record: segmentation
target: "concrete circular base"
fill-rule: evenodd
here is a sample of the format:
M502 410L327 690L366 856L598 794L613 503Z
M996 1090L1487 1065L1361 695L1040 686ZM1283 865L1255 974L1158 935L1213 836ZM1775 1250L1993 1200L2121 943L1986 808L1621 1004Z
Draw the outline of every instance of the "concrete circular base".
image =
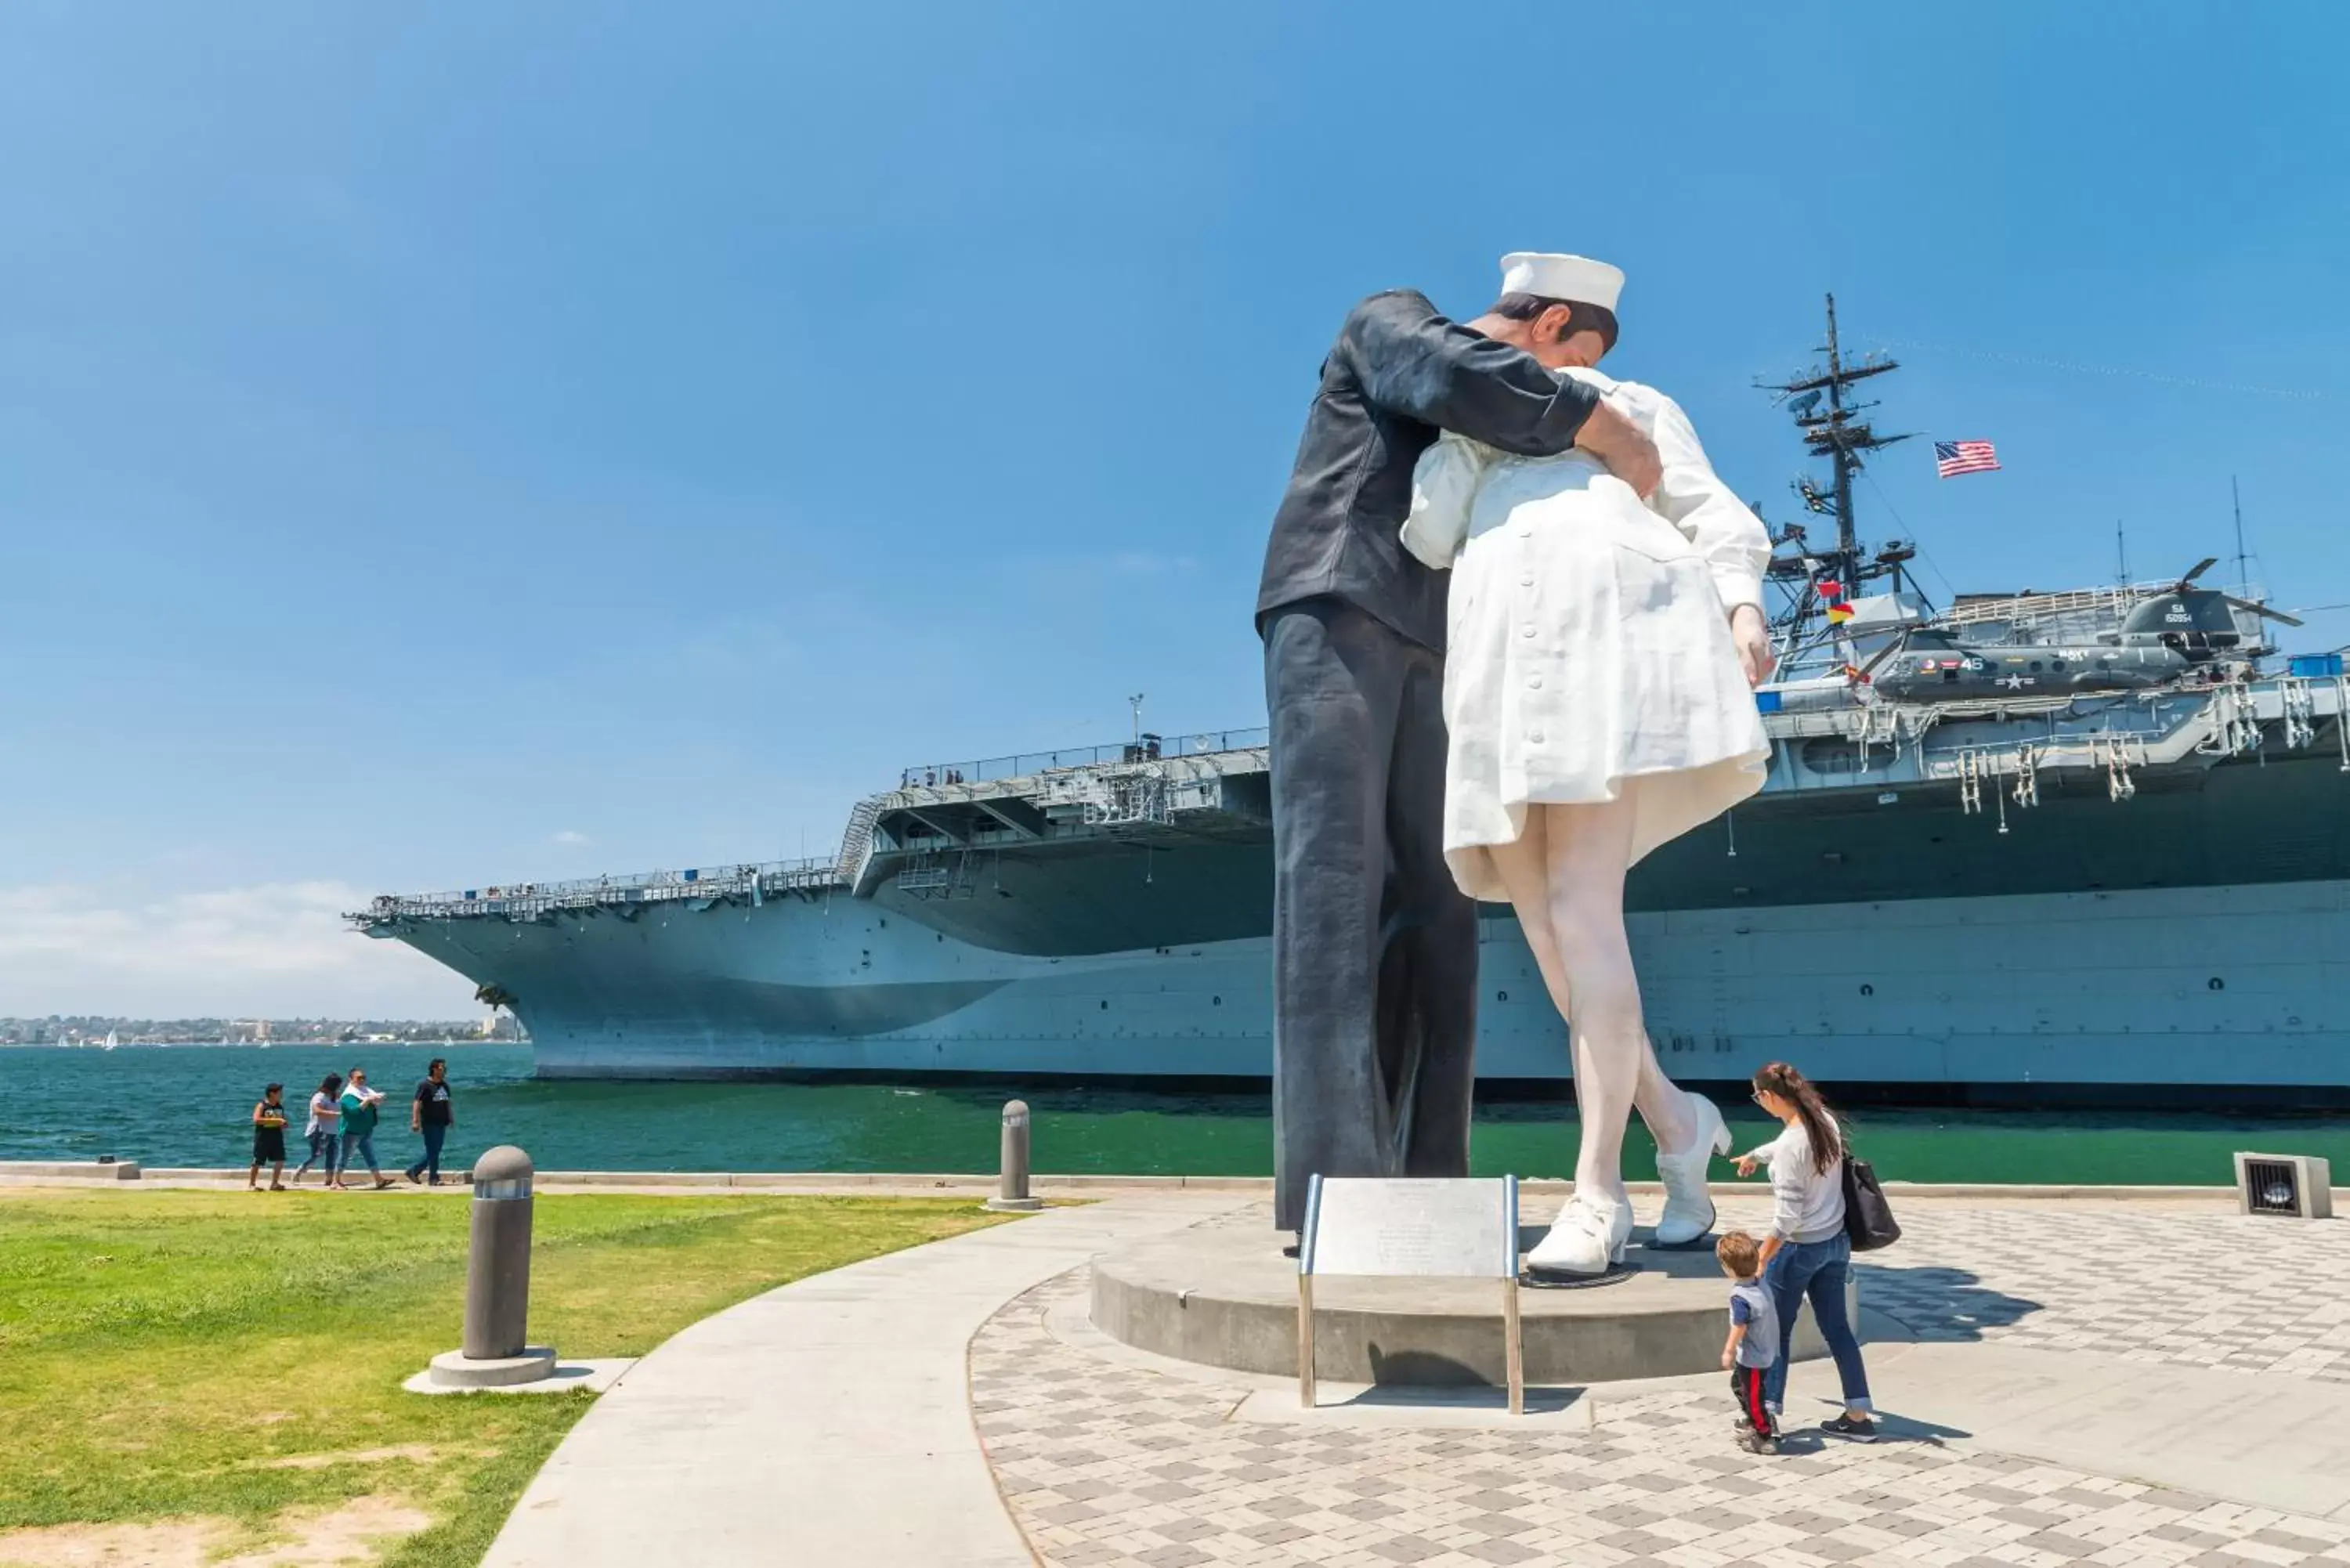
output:
M983 1207L988 1210L1001 1212L1034 1212L1041 1210L1044 1206L1043 1200L1037 1198L1015 1199L1005 1199L995 1197L986 1199Z
M1106 1254L1092 1266L1091 1320L1103 1332L1139 1349L1233 1370L1295 1376L1296 1370L1297 1264L1281 1251L1289 1236L1270 1228L1268 1211L1231 1223L1201 1227ZM1520 1290L1524 1379L1530 1384L1570 1386L1718 1370L1728 1327L1727 1282L1711 1250L1643 1250L1637 1238L1627 1258L1640 1268L1605 1289ZM1501 1280L1352 1278L1317 1275L1315 1281L1316 1375L1328 1381L1390 1385L1497 1385L1505 1380ZM1825 1353L1808 1312L1798 1324L1794 1356L1804 1360ZM1521 1251L1541 1239L1542 1227L1522 1231Z
M429 1365L428 1376L433 1384L446 1387L494 1387L535 1382L554 1376L557 1355L552 1347L529 1346L519 1356L477 1359L466 1357L462 1351L452 1351L434 1356Z

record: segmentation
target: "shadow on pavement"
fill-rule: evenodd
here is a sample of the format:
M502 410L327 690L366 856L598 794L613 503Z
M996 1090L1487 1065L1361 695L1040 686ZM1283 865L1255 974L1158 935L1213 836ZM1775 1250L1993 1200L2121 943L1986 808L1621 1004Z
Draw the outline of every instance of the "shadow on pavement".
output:
M2043 1303L2015 1296L1982 1283L1980 1276L1963 1270L1939 1266L1903 1268L1875 1264L1856 1264L1856 1271L1863 1310L1895 1320L1913 1338L1925 1342L1972 1342L1985 1338L1985 1331L2011 1326L2043 1307Z

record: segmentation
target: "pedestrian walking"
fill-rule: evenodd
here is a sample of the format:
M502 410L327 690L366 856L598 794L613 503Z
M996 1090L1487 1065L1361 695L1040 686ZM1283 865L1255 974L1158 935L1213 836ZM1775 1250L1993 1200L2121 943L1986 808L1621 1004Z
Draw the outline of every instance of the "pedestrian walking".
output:
M306 1134L308 1155L295 1172L292 1180L296 1185L313 1164L322 1162L325 1185L333 1186L338 1167L340 1105L339 1098L344 1080L339 1074L328 1074L309 1100Z
M377 1189L388 1188L395 1183L380 1171L372 1146L372 1134L380 1118L382 1094L368 1086L365 1069L353 1067L340 1099L343 1147L342 1175L347 1176L355 1157L363 1158ZM348 1189L348 1183L339 1179L334 1184Z
M423 1138L423 1155L405 1170L411 1183L423 1183L429 1171L430 1185L441 1185L440 1162L444 1141L453 1120L451 1091L447 1083L445 1059L435 1058L429 1062L426 1077L419 1083L411 1103L411 1127Z
M248 1190L258 1190L257 1175L264 1162L273 1165L271 1191L286 1190L283 1176L286 1158L285 1128L288 1118L282 1098L283 1084L272 1083L265 1086L263 1097L254 1107L251 1117L254 1132L252 1160L248 1174Z
M1724 1273L1733 1282L1730 1293L1730 1328L1721 1356L1721 1368L1731 1374L1731 1389L1737 1405L1736 1428L1740 1447L1760 1455L1779 1453L1779 1427L1766 1402L1765 1386L1768 1369L1778 1360L1780 1335L1774 1298L1760 1279L1761 1243L1742 1230L1724 1233L1717 1241L1716 1257Z
M1778 1139L1737 1159L1738 1175L1750 1176L1759 1163L1770 1165L1773 1208L1771 1233L1762 1247L1762 1280L1772 1293L1778 1321L1778 1354L1763 1376L1765 1404L1774 1421L1781 1414L1794 1331L1802 1306L1808 1301L1839 1373L1845 1409L1821 1424L1822 1431L1866 1443L1877 1436L1862 1353L1846 1308L1852 1242L1846 1230L1843 1172L1846 1142L1841 1126L1814 1085L1787 1063L1770 1063L1753 1075L1753 1101L1785 1125Z

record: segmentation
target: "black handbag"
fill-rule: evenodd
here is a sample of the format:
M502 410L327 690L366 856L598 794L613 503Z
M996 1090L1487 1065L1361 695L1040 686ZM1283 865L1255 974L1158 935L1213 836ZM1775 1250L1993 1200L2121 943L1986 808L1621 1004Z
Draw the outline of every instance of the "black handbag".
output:
M1902 1233L1871 1166L1852 1157L1847 1149L1843 1164L1842 1182L1846 1206L1845 1226L1853 1252L1863 1252L1883 1249L1898 1241Z

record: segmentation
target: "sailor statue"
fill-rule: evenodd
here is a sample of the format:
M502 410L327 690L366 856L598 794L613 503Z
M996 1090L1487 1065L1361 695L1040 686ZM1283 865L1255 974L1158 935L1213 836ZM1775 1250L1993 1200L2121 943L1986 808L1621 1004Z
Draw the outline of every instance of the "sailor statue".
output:
M1474 907L1446 866L1445 575L1408 552L1400 531L1412 504L1414 463L1447 432L1492 452L1542 459L1580 452L1573 473L1606 472L1631 507L1658 483L1657 444L1596 382L1553 372L1593 360L1592 306L1515 288L1481 318L1459 325L1409 289L1374 295L1350 311L1323 366L1293 472L1272 529L1255 615L1265 654L1275 867L1274 937L1275 1226L1298 1230L1311 1176L1466 1176L1474 1068L1476 945Z
M1770 753L1752 690L1773 668L1760 588L1772 545L1762 524L1712 472L1690 422L1670 398L1595 369L1617 341L1620 271L1575 255L1520 254L1504 257L1500 317L1562 321L1542 361L1653 441L1661 467L1652 490L1621 477L1587 451L1516 453L1467 430L1450 430L1419 456L1402 544L1425 566L1449 570L1449 647L1441 702L1447 733L1442 838L1445 859L1464 895L1511 905L1567 1031L1581 1125L1574 1194L1526 1262L1532 1272L1590 1276L1621 1261L1633 1221L1620 1159L1627 1116L1637 1108L1655 1140L1666 1199L1652 1241L1667 1248L1697 1243L1713 1226L1707 1167L1731 1142L1718 1108L1666 1078L1646 1033L1622 909L1627 870L1649 852L1759 790Z

